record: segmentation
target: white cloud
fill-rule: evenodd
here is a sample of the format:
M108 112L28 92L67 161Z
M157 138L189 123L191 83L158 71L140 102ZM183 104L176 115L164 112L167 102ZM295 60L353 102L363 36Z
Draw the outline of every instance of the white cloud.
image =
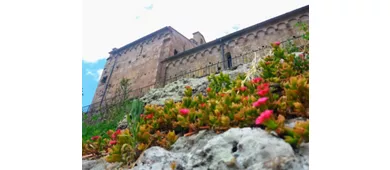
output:
M151 4L145 7L143 7L147 10L152 10L153 8L153 4Z
M94 76L94 73L93 73L89 70L88 69L86 75L89 75Z
M87 71L86 75L92 76L96 81L99 81L101 77L103 70L104 69L99 69L95 71L85 70Z
M132 1L126 0L109 1L103 0L84 0L83 9L83 60L87 62L95 62L100 59L106 58L110 55L107 53L115 47L118 48L159 29L166 26L171 26L188 38L191 38L193 32L200 31L204 36L207 41L211 41L227 34L224 32L233 33L237 25L241 29L253 25L265 20L295 9L304 6L308 4L308 0L275 0L271 1L267 0L251 0L229 1L191 0L167 0L163 1L145 0L137 0ZM147 11L148 6L153 8Z
M98 77L97 81L99 81L101 77L103 70L104 69L101 69L97 70Z

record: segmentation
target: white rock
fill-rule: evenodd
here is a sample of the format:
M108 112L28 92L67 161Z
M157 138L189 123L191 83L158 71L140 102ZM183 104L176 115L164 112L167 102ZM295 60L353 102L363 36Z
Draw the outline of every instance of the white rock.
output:
M142 158L138 160L137 165L133 170L160 169L170 169L171 162L176 162L178 169L251 169L255 170L270 169L278 167L281 169L293 169L295 170L308 169L308 151L305 150L301 153L295 153L289 144L278 138L271 135L259 128L233 128L219 135L209 131L202 131L195 135L188 137L180 137L176 143L172 147L171 152L159 147L153 147L146 150Z
M82 163L82 170L115 170L121 167L122 163L109 163L104 160L104 158L100 158L102 159L94 160L83 160Z
M152 89L141 98L142 101L149 104L164 105L165 100L170 99L172 99L177 102L177 101L181 101L181 100L184 95L185 86L189 85L190 86L191 86L194 91L193 92L194 94L201 93L206 94L206 89L209 83L207 77L204 77L200 78L186 78L175 81L168 84L163 88ZM236 69L232 70L226 70L222 73L230 75L230 78L234 80L240 73L246 73L249 69L249 64L245 64L243 65L239 65Z

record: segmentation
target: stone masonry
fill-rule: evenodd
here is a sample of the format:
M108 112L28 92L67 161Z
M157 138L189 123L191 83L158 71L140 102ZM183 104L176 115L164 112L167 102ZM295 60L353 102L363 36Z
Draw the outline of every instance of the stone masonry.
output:
M211 69L220 70L228 69L228 63L217 65L214 64L233 59L245 53L259 49L275 41L283 41L304 34L294 25L298 22L309 22L309 5L295 10L238 31L207 43L203 36L200 32L193 33L193 38L189 39L184 36L173 28L169 26L165 27L120 48L115 48L110 52L92 102L94 104L100 103L104 99L109 99L115 96L115 92L122 78L130 79L131 89L138 89L143 88L144 92L156 86L162 86L170 82L171 78L183 78L179 76L197 70L191 77L201 77L207 74L203 68L212 65L216 66ZM142 95L140 91L135 90L130 96L137 96ZM238 62L234 60L231 62Z

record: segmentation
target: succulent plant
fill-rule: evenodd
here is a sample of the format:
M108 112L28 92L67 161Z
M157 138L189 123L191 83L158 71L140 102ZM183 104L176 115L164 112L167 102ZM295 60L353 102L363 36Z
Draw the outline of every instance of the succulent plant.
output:
M309 121L297 122L293 129L284 125L286 118L295 117L302 117L309 118L309 78L308 51L303 51L302 55L297 56L288 52L293 50L282 48L280 42L271 43L273 53L257 64L262 71L259 78L250 74L236 76L234 80L226 74L211 75L207 78L210 82L206 96L199 94L194 96L191 86L185 86L184 96L181 101L176 103L172 100L166 100L164 106L150 105L145 105L141 115L140 103L134 104L134 108L127 118L130 123L129 129L115 131L111 130L106 133L110 138L94 137L92 141L83 142L83 154L99 154L104 150L108 150L107 162L123 162L128 163L135 160L144 150L152 146L160 146L168 149L177 139L179 135L191 135L202 129L209 129L221 132L232 127L264 127L269 132L273 131L291 145L296 148L303 142L309 142ZM174 162L171 168L175 168Z

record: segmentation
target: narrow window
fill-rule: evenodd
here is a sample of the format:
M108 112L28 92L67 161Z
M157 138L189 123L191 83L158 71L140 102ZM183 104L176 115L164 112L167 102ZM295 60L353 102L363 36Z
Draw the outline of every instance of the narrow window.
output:
M178 52L175 48L174 50L174 54L175 56Z
M232 58L230 53L229 51L226 55L227 61L227 65L230 70L232 67Z

